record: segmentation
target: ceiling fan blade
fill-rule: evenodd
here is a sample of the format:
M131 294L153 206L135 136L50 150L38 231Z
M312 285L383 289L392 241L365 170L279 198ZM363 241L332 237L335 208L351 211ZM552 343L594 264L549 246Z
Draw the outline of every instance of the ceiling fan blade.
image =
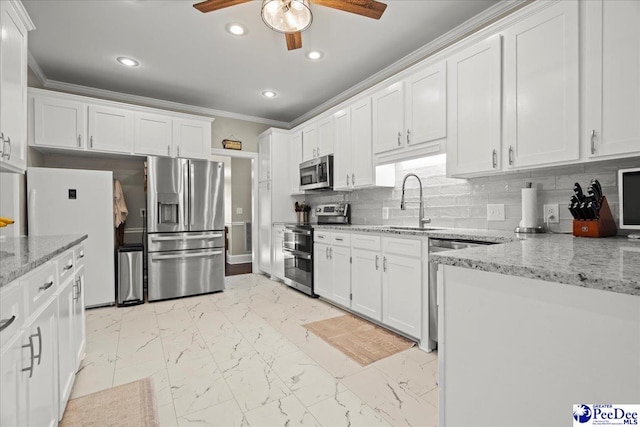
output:
M387 5L384 3L373 0L310 0L311 3L348 12L375 19L380 19L380 18L386 9Z
M302 46L301 32L297 32L293 33L285 33L285 36L288 50L293 50L301 48Z
M217 10L236 5L251 1L252 0L207 0L193 5L195 8L204 13L205 13Z

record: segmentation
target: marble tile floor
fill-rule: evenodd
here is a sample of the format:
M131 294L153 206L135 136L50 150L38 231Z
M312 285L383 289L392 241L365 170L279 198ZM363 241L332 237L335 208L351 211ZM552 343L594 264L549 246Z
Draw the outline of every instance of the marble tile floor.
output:
M429 427L438 425L437 354L423 352L415 347L367 366L362 367L305 329L303 324L344 314L344 312L318 299L312 299L258 273L226 277L226 290L221 293L121 308L112 307L88 310L86 320L87 340L86 355L75 382L71 397L76 397L150 376L154 382L161 426L290 426L321 426L328 427L351 426L400 426Z

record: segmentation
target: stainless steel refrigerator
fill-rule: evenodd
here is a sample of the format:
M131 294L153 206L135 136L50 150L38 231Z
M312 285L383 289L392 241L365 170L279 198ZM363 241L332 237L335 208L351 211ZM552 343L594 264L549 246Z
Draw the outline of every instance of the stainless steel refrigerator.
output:
M153 301L220 291L224 290L224 163L161 157L147 157L147 241L148 263L148 300Z

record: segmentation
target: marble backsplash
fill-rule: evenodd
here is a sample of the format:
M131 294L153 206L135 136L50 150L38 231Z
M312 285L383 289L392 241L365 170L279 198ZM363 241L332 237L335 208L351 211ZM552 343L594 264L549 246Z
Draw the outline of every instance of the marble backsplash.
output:
M543 204L558 203L560 212L560 224L552 224L552 230L567 232L572 230L572 217L567 207L574 183L579 182L585 191L591 179L596 178L600 181L617 223L618 220L618 201L617 170L623 168L640 167L640 158L607 161L580 165L549 168L527 172L504 173L496 176L467 179L446 178L446 155L431 157L403 162L396 165L396 184L394 188L382 188L358 190L350 192L338 192L310 194L305 198L313 205L339 201L350 201L352 205L352 223L367 225L418 225L418 203L412 204L404 211L400 209L402 180L407 173L414 173L420 177L424 185L425 216L431 219L431 225L441 227L513 230L521 221L521 189L530 181L538 190L538 223L543 224ZM487 221L487 204L505 204L505 221ZM419 186L416 179L410 177L406 184L405 200L413 202L419 202Z

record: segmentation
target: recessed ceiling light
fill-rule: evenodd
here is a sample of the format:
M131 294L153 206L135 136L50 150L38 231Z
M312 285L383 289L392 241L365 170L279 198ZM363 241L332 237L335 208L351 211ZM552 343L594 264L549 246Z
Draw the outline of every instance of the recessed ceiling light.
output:
M308 53L307 51L306 57L311 60L317 60L322 58L323 57L323 53L320 51L309 51Z
M238 24L228 24L226 28L228 32L234 35L241 36L239 35L243 35L247 32L246 31L244 27Z
M120 64L130 67L135 67L139 65L139 62L131 58L125 57L118 57L117 60Z
M263 96L267 98L273 98L277 96L277 93L271 90L266 90L261 93L262 95Z

